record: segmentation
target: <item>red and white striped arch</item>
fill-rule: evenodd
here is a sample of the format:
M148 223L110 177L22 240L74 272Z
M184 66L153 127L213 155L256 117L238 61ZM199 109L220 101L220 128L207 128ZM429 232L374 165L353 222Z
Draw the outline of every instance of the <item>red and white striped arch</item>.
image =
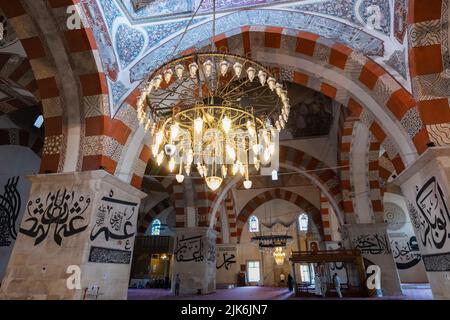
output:
M284 200L294 204L310 215L310 217L314 222L322 238L325 239L324 234L324 229L320 210L307 200L298 194L284 189L276 188L269 190L262 193L249 200L239 213L237 219L237 243L239 243L243 228L249 218L258 207L267 202L278 199Z

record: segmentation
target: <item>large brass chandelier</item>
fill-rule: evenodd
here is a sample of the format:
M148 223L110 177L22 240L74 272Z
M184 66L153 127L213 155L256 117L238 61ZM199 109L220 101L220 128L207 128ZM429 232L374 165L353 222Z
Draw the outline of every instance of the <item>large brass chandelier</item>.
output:
M151 151L158 165L166 164L170 172L175 174L176 180L180 183L196 169L211 190L216 191L228 176L242 175L244 179L244 187L248 189L252 187L249 172L271 167L278 156L278 135L288 121L290 110L288 94L282 83L278 81L272 72L260 64L248 58L228 53L221 53L213 50L206 52L198 52L174 59L153 72L144 87L137 106L139 119L145 126L146 130L152 129L152 138Z

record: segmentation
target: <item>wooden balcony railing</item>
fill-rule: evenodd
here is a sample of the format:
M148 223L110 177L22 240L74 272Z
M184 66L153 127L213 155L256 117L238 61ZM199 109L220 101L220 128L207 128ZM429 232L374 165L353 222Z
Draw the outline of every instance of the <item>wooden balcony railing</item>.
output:
M135 244L134 249L136 253L173 253L173 244L174 242L173 237L167 236L138 236L135 240Z

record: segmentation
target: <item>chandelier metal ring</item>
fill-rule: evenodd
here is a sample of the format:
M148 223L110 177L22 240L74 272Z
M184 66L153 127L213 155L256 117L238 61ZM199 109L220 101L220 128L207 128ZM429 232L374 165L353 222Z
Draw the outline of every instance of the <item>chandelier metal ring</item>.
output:
M276 155L278 134L283 129L288 119L290 108L287 91L266 67L248 58L233 54L214 52L201 52L184 56L170 61L153 72L143 90L138 102L138 117L147 131L151 126L153 135L152 152L160 166L167 156L171 173L179 163L179 169L176 177L179 183L184 180L183 171L190 176L192 163L196 165L200 176L204 177L210 189L216 190L227 176L231 165L233 175L239 173L245 177L244 186L249 189L251 185L248 172L252 164L258 172L262 166L268 166Z

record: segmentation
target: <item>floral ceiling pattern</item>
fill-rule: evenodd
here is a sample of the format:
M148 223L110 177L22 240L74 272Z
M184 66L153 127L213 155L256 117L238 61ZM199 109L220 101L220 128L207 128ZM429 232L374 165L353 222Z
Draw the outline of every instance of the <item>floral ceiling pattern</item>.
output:
M212 12L213 0L203 0L199 9L200 0L80 0L80 6L94 32L111 93L110 98L111 114L114 115L128 95L155 69L184 50L205 44L211 36ZM405 42L407 0L300 0L294 1L272 0L216 0L216 34L231 32L237 28L249 25L282 27L311 32L343 43L379 61L408 87L410 82L405 61ZM198 9L197 16L189 23L192 15ZM181 43L180 39L187 26L188 28Z

